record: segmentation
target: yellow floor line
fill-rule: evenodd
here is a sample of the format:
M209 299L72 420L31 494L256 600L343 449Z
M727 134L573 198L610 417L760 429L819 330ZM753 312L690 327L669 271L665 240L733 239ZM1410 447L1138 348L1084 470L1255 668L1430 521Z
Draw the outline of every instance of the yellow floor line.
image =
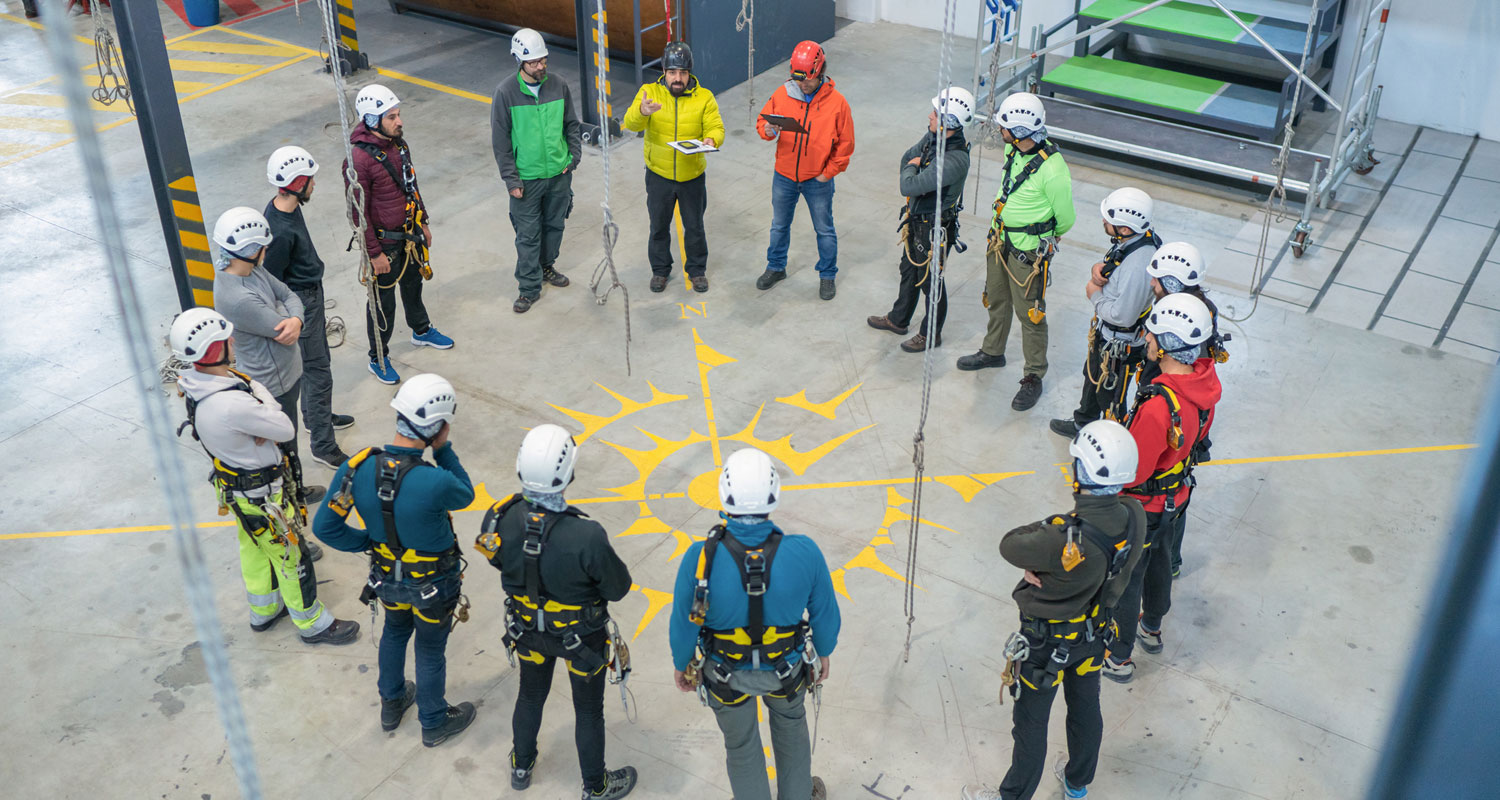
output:
M236 75L241 75L253 72L258 69L259 65L236 62L190 59L184 59L170 58L169 62L174 73L178 71L186 71Z
M0 534L0 540L7 540L63 537L142 532L156 532L172 530L170 525L141 526L91 529L68 531L4 534ZM235 522L230 521L215 521L217 522L201 523L194 527L201 529L233 526Z
M194 100L286 67L306 60L312 56L304 54L273 65L266 66L249 73L241 75L235 78L195 93L179 98L179 103Z
M22 92L6 96L0 100L0 104L5 104L37 107L62 108L66 106L66 98L59 94L46 94L26 92ZM121 103L117 106L108 106L91 99L88 101L92 110L129 114L128 110Z
M39 22L10 14L6 13L0 12L0 19L6 20L22 24L38 30L45 30L45 26ZM94 43L93 39L75 35L74 37L77 41L92 47Z
M71 133L72 129L71 123L66 119L19 117L9 116L0 116L0 129L27 130L64 134Z
M279 45L250 44L234 42L202 41L181 41L167 46L169 50L176 52L192 52L260 56L283 58L299 55L301 50L294 47Z

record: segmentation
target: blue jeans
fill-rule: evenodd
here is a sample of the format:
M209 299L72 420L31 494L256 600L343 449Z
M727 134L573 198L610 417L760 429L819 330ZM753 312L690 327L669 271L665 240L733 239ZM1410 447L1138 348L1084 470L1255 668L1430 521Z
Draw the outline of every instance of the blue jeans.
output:
M785 272L790 236L790 227L799 195L806 200L816 234L819 257L816 268L821 278L832 280L837 272L837 235L835 231L832 210L834 181L821 182L815 178L800 182L794 181L778 173L774 173L772 191L773 216L770 231L770 242L767 252L767 270Z
M428 603L400 591L385 591L381 598L385 613L384 628L378 647L378 686L380 697L387 700L401 698L404 692L406 651L408 643L415 632L414 662L418 717L423 728L436 728L444 723L448 706L445 695L446 671L445 649L451 626L451 616L458 602L458 594L455 590L450 598L445 590ZM456 582L440 581L446 590L450 586L456 589ZM417 600L417 605L400 601ZM396 589L388 584L383 590Z

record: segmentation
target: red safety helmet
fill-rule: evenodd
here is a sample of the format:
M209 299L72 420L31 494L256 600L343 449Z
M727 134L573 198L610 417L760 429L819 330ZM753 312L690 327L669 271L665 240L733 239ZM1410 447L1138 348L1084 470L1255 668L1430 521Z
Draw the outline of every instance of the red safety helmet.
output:
M823 50L819 44L810 40L806 40L799 43L795 48L790 60L790 71L793 78L800 81L808 78L821 76L826 65L825 55Z

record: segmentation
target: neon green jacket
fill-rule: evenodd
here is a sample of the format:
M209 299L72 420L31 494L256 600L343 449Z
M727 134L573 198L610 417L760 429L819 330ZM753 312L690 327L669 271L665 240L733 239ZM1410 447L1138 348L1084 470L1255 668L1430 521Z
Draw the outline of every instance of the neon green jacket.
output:
M698 84L696 77L691 77L684 94L674 97L666 86L664 77L641 87L622 119L622 127L634 131L645 131L644 152L647 167L661 177L680 182L693 180L706 171L706 156L702 154L683 154L670 146L668 142L686 139L711 138L719 148L723 146L725 131L716 100L712 92ZM642 114L639 107L646 96L663 106L650 116Z

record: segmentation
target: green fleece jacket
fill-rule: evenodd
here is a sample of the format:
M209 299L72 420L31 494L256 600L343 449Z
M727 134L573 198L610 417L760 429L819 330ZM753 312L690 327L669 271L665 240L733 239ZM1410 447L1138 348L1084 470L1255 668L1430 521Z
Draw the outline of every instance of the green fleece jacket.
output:
M1052 517L1011 530L1003 537L999 546L1002 557L1013 566L1034 572L1041 580L1040 588L1022 579L1011 594L1022 614L1042 619L1071 619L1087 612L1093 596L1105 580L1113 554L1105 552L1085 537L1079 543L1084 559L1070 571L1063 568L1062 555L1067 539L1065 524L1051 524ZM1140 558L1147 525L1145 513L1138 501L1128 497L1075 494L1075 513L1113 539L1128 538L1130 549L1126 564L1105 589L1101 604L1106 609L1112 608L1123 593L1130 575Z
M566 82L548 75L534 88L524 84L519 71L514 76L501 81L494 95L491 114L493 151L502 178L508 190L522 188L524 180L550 179L577 167L581 159L581 126Z

